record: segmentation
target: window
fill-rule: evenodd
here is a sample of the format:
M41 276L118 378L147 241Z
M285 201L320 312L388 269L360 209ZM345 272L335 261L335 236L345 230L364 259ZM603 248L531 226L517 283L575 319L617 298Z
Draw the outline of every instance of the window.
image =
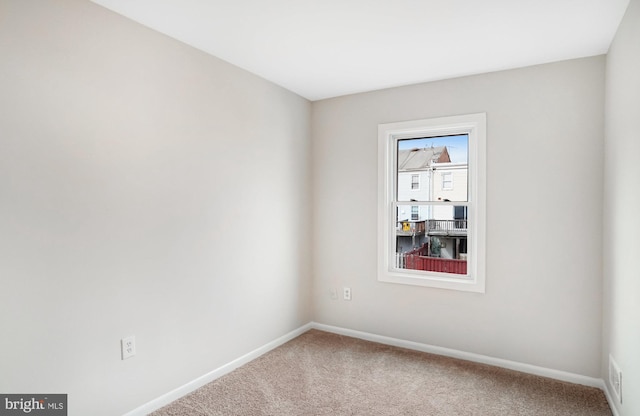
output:
M442 190L452 190L453 188L453 176L452 172L445 172L447 173L442 173Z
M417 206L411 206L411 220L413 220L414 221L419 219L419 207Z
M419 189L419 175L412 175L411 178L411 188L412 190L416 190Z
M379 170L378 281L478 292L485 292L485 227L486 115L482 113L467 115L385 124L379 125ZM419 177L421 191L410 193L408 189L413 189L414 176ZM411 212L411 223L406 222L407 212Z

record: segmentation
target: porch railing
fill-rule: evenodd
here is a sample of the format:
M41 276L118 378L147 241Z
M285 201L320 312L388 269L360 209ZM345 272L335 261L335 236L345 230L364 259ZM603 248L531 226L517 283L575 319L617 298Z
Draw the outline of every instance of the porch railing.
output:
M427 232L430 233L455 234L466 234L467 230L467 220L463 219L447 220L439 220L431 219L427 221Z

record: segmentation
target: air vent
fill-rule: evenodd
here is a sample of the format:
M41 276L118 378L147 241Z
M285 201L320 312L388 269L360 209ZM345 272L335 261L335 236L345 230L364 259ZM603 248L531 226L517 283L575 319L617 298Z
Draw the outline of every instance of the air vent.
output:
M619 403L622 403L622 374L619 367L611 355L609 357L609 381L615 395Z

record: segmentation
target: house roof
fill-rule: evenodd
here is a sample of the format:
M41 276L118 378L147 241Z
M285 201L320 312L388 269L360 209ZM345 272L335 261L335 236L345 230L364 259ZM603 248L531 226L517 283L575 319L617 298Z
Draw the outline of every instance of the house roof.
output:
M435 147L431 147L407 149L398 151L398 171L413 171L424 170L430 167L434 162L441 163L451 162L446 146L439 146Z

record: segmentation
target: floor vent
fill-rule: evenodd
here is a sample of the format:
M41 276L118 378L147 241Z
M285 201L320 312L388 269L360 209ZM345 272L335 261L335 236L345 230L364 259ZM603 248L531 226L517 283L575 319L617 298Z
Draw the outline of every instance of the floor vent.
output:
M622 374L619 367L611 355L609 357L609 381L615 395L620 404L622 402Z

